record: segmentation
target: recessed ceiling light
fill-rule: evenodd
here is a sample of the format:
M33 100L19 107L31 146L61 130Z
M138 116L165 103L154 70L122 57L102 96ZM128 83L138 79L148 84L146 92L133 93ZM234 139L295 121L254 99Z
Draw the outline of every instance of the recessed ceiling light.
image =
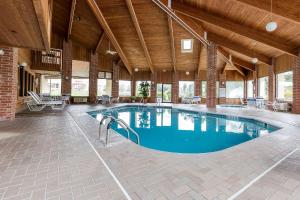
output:
M189 71L186 71L186 75L189 75L190 74Z
M140 70L137 68L134 69L136 73L137 72Z
M166 70L164 69L161 71L166 72Z
M80 16L76 16L74 17L75 21L80 21L81 20Z

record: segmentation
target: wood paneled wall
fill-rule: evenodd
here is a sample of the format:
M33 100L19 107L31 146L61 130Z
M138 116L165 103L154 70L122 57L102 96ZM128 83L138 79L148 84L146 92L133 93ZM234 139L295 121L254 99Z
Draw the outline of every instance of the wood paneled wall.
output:
M282 55L276 58L276 62L275 73L283 73L281 72L291 71L292 69L292 64L295 58L291 56L285 54L283 55Z

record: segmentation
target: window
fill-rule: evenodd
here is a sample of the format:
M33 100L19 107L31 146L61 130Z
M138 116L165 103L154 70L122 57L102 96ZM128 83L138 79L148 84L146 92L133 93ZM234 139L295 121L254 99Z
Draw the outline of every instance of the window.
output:
M247 83L247 98L253 98L254 97L253 94L253 80L248 80Z
M263 77L258 79L258 83L259 87L258 96L264 98L264 99L268 99L268 77Z
M89 79L76 79L72 78L72 83L71 96L76 96L74 97L78 96L82 97L89 96Z
M227 81L226 84L226 98L243 98L244 96L244 82L242 81Z
M82 97L89 96L89 67L90 63L88 62L73 60L72 63L72 71L71 90L71 96L78 96Z
M191 39L182 39L181 42L181 52L185 53L189 53L193 51L193 40Z
M194 81L179 81L179 97L193 97L194 95Z
M119 83L119 96L122 97L127 97L131 96L131 81L120 80Z
M287 101L292 101L293 99L293 72L291 71L290 71L278 74L277 75L276 83L277 87L277 98L279 99L283 99Z
M111 96L112 92L112 80L106 79L98 79L97 84L97 96L99 96L106 95Z
M202 98L206 98L206 97L207 91L206 93L207 87L207 82L206 81L202 81L201 84L201 86Z
M140 85L142 82L146 82L150 84L149 90L149 94L148 97L150 97L151 93L151 82L149 81L136 81L136 86L135 91L136 89L135 94L137 96L141 96L140 93Z
M61 96L61 79L57 77L54 77L43 75L41 77L41 92L42 94L46 94L52 96Z

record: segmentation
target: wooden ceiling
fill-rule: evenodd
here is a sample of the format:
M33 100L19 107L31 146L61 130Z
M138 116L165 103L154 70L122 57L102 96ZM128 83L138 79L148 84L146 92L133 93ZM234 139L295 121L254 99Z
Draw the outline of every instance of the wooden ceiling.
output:
M257 56L260 64L271 65L271 58L284 54L295 56L297 50L300 46L300 1L290 0L273 0L273 20L278 23L278 29L271 33L265 32L265 26L270 20L270 0L173 0L168 8L168 0L53 0L52 25L52 31L64 38L72 40L88 49L104 53L109 41L117 52L130 73L136 68L143 70L173 70L198 71L206 69L206 46L210 40L220 46L219 53L218 68L223 70L226 62L229 66L224 69L235 69L241 74L248 70L253 70L252 58ZM39 0L12 0L0 2L1 14L0 23L1 27L0 36L0 44L9 44L31 48L45 49L45 45L39 25L39 19L34 16L34 2ZM181 39L193 39L194 43L192 53L181 53ZM4 20L12 18L16 20Z

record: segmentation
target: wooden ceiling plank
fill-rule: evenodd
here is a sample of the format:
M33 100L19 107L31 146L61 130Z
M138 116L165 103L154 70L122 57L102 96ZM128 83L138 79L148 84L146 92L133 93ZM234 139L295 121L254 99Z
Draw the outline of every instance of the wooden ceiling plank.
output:
M175 41L174 35L173 24L172 19L169 15L168 17L168 25L170 38L171 46L172 57L172 61L174 72L176 72L176 56Z
M172 9L183 14L191 17L198 20L203 21L238 34L244 36L248 38L264 44L276 49L293 56L298 56L295 48L283 43L282 43L275 39L271 36L258 30L243 25L230 20L210 13L198 8L181 3L176 0L172 2Z
M144 51L145 56L149 67L152 73L154 73L154 69L152 61L150 56L149 51L146 44L144 37L139 24L134 8L131 0L125 0L126 4L130 14L132 20L137 33L141 44Z
M89 3L88 4L96 17L98 21L101 25L109 39L112 43L118 53L124 64L130 74L132 74L132 68L122 49L119 44L117 40L109 26L105 18L100 9L95 1L96 0L85 0Z
M94 51L94 53L98 52L98 50L99 50L101 45L103 41L105 36L105 32L103 32L100 36L99 40L96 47Z
M289 11L288 13L286 9L282 6L274 6L273 4L272 14L282 18L284 18L290 21L299 25L300 25L300 11L299 7L294 9L297 9L298 13L298 15L296 15ZM266 12L266 13L271 14L270 7L270 1L254 0L235 0L237 1L249 6L249 5L259 10ZM282 4L286 4L290 2L282 1L278 1Z
M225 38L224 36L218 35L214 33L209 32L207 36L208 38L208 40L212 41L218 44L234 51L238 53L240 53L251 58L253 58L254 56L254 51L246 48L237 43L233 41L231 41ZM271 58L265 55L255 52L255 57L261 62L265 64L270 66L271 64Z
M37 18L38 20L40 30L44 45L45 50L48 52L50 51L50 47L51 31L51 25L52 11L49 10L51 9L48 1L47 0L45 5L45 2L41 0L32 0ZM44 6L46 5L46 7Z
M71 35L72 29L74 18L75 11L76 5L76 0L72 0L71 10L70 12L69 23L68 27L67 40L69 40Z
M165 12L167 14L185 29L196 38L204 45L206 46L210 44L209 43L206 39L203 38L203 33L200 33L196 31L188 25L187 26L186 22L179 17L178 16L172 9L168 7L168 1L166 0L152 0L157 6L161 8L161 10ZM173 2L172 0L172 4L173 6Z

